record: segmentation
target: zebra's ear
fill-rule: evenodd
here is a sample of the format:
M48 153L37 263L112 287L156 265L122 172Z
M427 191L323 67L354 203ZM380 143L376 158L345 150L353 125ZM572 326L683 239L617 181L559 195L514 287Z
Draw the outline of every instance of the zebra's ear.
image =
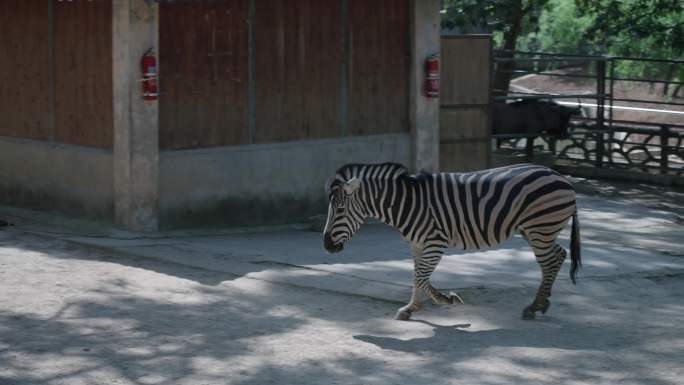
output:
M361 184L361 180L355 177L348 181L343 184L343 188L346 194L350 195L352 194L357 190L358 190Z
M326 180L325 187L325 193L328 195L332 194L331 193L331 187L334 179L330 178Z

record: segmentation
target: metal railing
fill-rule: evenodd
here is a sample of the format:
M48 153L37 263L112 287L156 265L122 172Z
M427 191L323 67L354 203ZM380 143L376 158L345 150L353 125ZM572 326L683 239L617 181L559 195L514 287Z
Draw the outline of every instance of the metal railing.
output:
M558 160L602 168L617 168L680 176L684 175L684 95L680 99L675 97L684 84L682 80L673 77L677 73L684 74L684 60L680 60L586 55L564 55L548 53L495 51L495 75L500 63L514 62L514 67L507 69L515 79L527 75L559 78L592 83L592 90L585 88L580 92L543 92L518 87L511 91L495 90L495 101L530 98L555 99L561 104L583 105L591 104L595 109L594 116L573 117L567 138L562 138L531 134L503 135L492 135L497 139L506 141L511 148L526 149L528 157L538 148L551 152ZM619 96L614 88L627 83L636 84L661 85L666 95L671 89L674 96L663 97L659 100ZM627 62L664 64L669 67L666 79L650 76L616 76L617 68ZM675 121L647 121L636 119L616 119L615 110L627 110L647 112L652 115L661 112L682 118ZM643 105L651 105L664 109L644 108ZM615 105L616 102L629 105ZM525 146L520 145L525 140ZM574 99L578 102L567 101Z

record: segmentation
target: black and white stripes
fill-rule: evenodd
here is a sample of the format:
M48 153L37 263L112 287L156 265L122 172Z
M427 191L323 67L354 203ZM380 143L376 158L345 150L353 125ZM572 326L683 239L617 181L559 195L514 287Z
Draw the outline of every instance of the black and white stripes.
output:
M324 233L324 247L331 252L338 252L367 218L375 218L396 228L411 245L415 260L414 277L414 293L410 303L399 311L398 318L405 319L420 306L420 295L423 290L436 302L444 303L452 301L431 286L429 278L447 248L454 247L466 250L473 250L495 246L519 232L529 241L542 270L542 281L535 301L524 310L523 318L534 318L535 311L546 312L552 284L565 258L566 252L556 244L556 238L572 216L573 220L571 247L571 277L573 281L580 262L579 247L579 228L576 217L575 193L567 179L545 167L528 164L505 167L469 173L443 173L410 175L405 167L398 164L387 163L371 165L352 164L341 167L326 188L330 201L327 224Z

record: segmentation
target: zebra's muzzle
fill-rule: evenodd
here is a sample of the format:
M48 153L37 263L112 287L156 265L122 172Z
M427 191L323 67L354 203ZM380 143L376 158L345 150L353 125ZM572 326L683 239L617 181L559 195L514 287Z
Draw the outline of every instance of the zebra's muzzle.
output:
M330 253L336 253L342 250L344 245L340 244L335 244L332 239L330 233L326 233L325 232L323 242L324 240L324 248Z

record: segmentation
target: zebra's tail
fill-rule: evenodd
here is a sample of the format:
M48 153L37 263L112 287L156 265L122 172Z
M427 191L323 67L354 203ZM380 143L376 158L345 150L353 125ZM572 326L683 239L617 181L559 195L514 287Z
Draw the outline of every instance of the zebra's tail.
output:
M572 227L570 241L570 250L571 262L570 277L573 283L576 284L575 277L578 269L582 267L580 249L580 239L579 222L577 216L577 212L576 210L572 217Z

